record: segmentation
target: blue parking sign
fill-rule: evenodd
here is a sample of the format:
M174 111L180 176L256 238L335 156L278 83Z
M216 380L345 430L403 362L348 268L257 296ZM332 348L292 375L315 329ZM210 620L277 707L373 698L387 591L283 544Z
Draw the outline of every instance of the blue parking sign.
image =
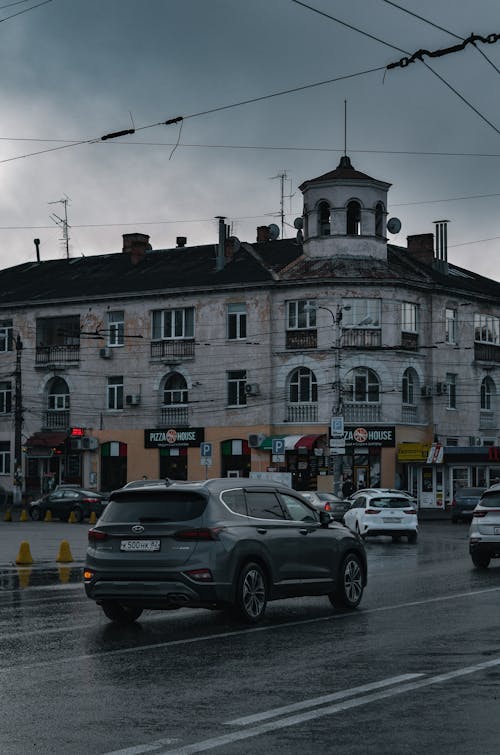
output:
M208 442L202 442L200 445L200 453L202 458L209 457L213 456L212 455L212 443Z
M285 443L284 439L273 438L272 441L272 454L275 455L281 455L285 453Z

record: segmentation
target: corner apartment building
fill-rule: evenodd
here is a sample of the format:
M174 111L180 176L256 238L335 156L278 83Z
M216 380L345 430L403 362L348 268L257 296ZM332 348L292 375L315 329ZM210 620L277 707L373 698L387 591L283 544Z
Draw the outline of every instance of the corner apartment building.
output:
M63 480L106 491L138 477L192 479L273 471L289 473L295 488L333 487L332 474L352 476L357 487L379 484L411 489L427 507L444 506L458 485L488 483L500 476L497 391L500 386L500 284L447 262L445 221L436 224L436 232L409 237L406 249L388 243L388 198L389 184L357 171L345 155L335 170L301 184L305 207L294 239L278 239L275 225L258 227L256 243L229 238L222 218L216 243L190 248L180 236L174 249L153 249L144 233L124 234L121 253L30 262L0 271L0 486L36 495ZM343 420L342 438L330 440L332 418ZM279 454L273 453L273 440L278 440Z

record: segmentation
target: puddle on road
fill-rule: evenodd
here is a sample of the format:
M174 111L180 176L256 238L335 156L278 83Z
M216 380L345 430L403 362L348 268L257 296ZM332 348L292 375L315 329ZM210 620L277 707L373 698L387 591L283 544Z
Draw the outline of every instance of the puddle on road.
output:
M0 594L5 591L24 589L32 587L50 587L76 583L83 584L83 566L55 566L51 564L45 567L37 565L37 568L32 567L16 566L0 568Z

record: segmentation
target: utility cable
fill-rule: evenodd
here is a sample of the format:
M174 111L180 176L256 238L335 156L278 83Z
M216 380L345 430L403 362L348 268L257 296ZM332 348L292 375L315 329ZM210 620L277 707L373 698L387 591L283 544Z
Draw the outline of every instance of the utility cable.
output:
M15 17L25 13L53 1L54 0L44 0L33 6L26 8L15 13L10 16L5 17L0 19L0 23L11 19ZM10 5L14 5L17 3L13 3ZM2 6L5 8L10 6Z

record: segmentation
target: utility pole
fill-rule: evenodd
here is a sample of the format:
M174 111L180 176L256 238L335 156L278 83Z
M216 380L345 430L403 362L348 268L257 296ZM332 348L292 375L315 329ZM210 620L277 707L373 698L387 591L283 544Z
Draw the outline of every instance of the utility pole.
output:
M15 425L14 434L14 494L18 503L21 498L22 490L22 434L23 416L22 395L22 375L21 362L23 346L19 333L15 342L16 351L15 380L15 400L14 421Z

